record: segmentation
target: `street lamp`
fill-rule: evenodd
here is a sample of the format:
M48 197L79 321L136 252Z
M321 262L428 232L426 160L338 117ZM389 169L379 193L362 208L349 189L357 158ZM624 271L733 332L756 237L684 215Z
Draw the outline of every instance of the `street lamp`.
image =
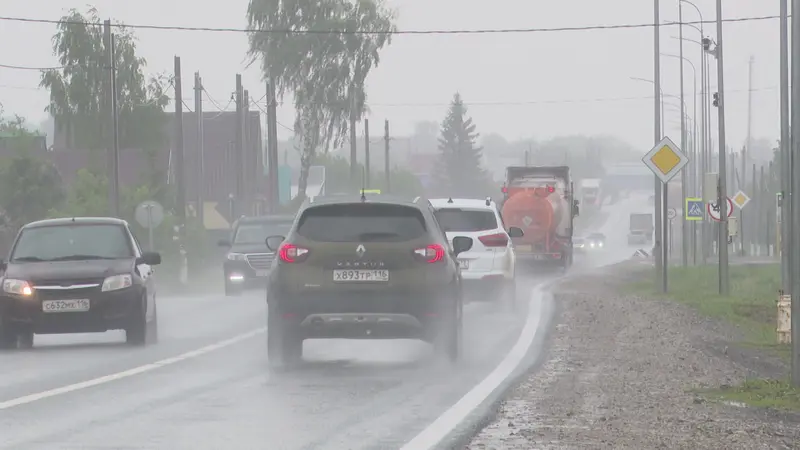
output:
M665 95L662 89L659 87L660 96L661 118L661 129L663 134L664 126L664 99ZM646 82L652 84L656 84L653 80L637 77L630 77L631 80Z

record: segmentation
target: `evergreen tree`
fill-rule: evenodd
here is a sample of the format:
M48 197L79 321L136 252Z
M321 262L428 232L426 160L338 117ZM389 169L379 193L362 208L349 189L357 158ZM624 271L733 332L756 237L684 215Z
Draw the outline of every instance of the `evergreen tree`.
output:
M482 156L482 148L476 143L479 135L476 131L476 127L471 118L467 116L467 109L459 93L455 93L446 117L441 125L439 144L440 155L434 175L437 194L447 196L472 197L484 197L492 194L491 189L491 181L486 171L483 167Z

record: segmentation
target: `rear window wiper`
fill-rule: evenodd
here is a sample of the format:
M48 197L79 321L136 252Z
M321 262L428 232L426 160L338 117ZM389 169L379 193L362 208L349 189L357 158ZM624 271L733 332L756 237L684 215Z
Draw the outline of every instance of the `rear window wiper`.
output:
M82 260L103 260L114 259L114 258L96 255L89 255L78 254L74 255L70 255L54 258L48 261L61 261Z
M395 238L400 236L399 234L391 232L369 232L367 233L362 233L358 235L358 240L363 241L370 241L384 239Z

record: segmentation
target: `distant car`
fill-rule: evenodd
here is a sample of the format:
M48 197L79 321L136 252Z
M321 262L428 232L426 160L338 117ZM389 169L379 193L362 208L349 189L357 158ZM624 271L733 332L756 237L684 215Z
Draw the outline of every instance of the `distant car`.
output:
M458 259L468 296L473 299L495 301L500 301L513 310L516 306L516 280L515 276L516 254L510 238L523 236L523 231L515 226L506 230L496 204L493 200L440 198L430 200L435 210L435 217L450 241L456 236L466 236L473 239L473 245L470 250L459 255Z
M274 258L274 252L267 248L265 241L269 235L286 235L294 221L294 216L258 216L256 217L242 217L235 223L231 238L219 241L219 245L228 249L223 267L225 294L231 296L241 294L244 289L251 287L265 287L267 278Z
M592 233L587 236L586 240L587 246L588 244L589 249L600 249L605 247L606 238L604 234L600 233Z
M573 247L574 251L579 252L583 252L586 250L587 242L585 238L581 237L573 237L572 242Z
M116 218L66 218L39 221L25 225L19 232L12 246L7 262L0 263L3 272L0 296L0 348L32 347L34 334L91 333L112 330L125 330L127 342L132 345L145 345L158 340L158 321L155 286L152 266L161 263L161 256L157 253L143 251L127 222Z
M302 359L304 339L419 339L432 343L438 356L454 361L460 357L463 319L462 280L457 260L458 255L470 250L474 240L465 236L455 236L451 246L435 219L433 206L425 199L404 200L381 196L334 196L311 198L303 204L288 234L267 237L267 246L278 255L268 276L267 299L267 336L269 365L276 367L290 365Z

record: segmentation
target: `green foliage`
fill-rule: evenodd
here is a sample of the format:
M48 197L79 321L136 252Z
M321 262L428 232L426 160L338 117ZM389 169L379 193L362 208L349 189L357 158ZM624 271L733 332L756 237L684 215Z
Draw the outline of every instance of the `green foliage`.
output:
M382 0L323 0L312 2L301 0L250 0L247 13L248 27L254 31L249 37L249 55L254 61L260 58L265 79L274 81L279 98L288 93L293 93L296 111L295 130L303 141L301 174L299 182L300 198L304 197L309 167L319 146L325 149L339 146L347 134L351 115L362 117L366 109L365 81L370 70L379 63L379 51L390 42L390 32L395 30L393 13L386 8ZM276 29L284 30L313 31L318 33L286 33L258 32ZM384 31L377 34L354 33L356 31ZM325 30L340 30L344 33L319 33Z
M107 68L106 47L103 41L103 26L96 10L92 8L84 15L74 9L61 18L52 40L52 50L63 68L42 71L40 85L50 91L50 102L46 109L55 119L60 131L66 128L77 146L92 149L106 148L111 138L108 134L108 121L111 105L105 102L105 93L110 91L110 72ZM121 148L151 148L165 142L163 110L170 100L163 90L167 79L162 75L158 75L147 81L143 72L146 61L136 55L136 38L130 30L123 27L114 29L117 90L119 118L119 139Z
M4 211L4 223L16 228L28 222L45 218L49 209L57 205L63 200L62 181L56 169L51 163L31 154L42 136L27 127L24 119L18 116L10 120L0 119L0 135L17 155L0 163L0 207Z
M467 109L460 95L456 93L453 98L447 115L441 125L439 144L440 155L435 173L435 182L438 193L442 195L454 195L476 197L486 196L490 191L491 179L483 167L482 156L482 148L477 143L479 135L476 131L476 127L471 118L467 116Z

